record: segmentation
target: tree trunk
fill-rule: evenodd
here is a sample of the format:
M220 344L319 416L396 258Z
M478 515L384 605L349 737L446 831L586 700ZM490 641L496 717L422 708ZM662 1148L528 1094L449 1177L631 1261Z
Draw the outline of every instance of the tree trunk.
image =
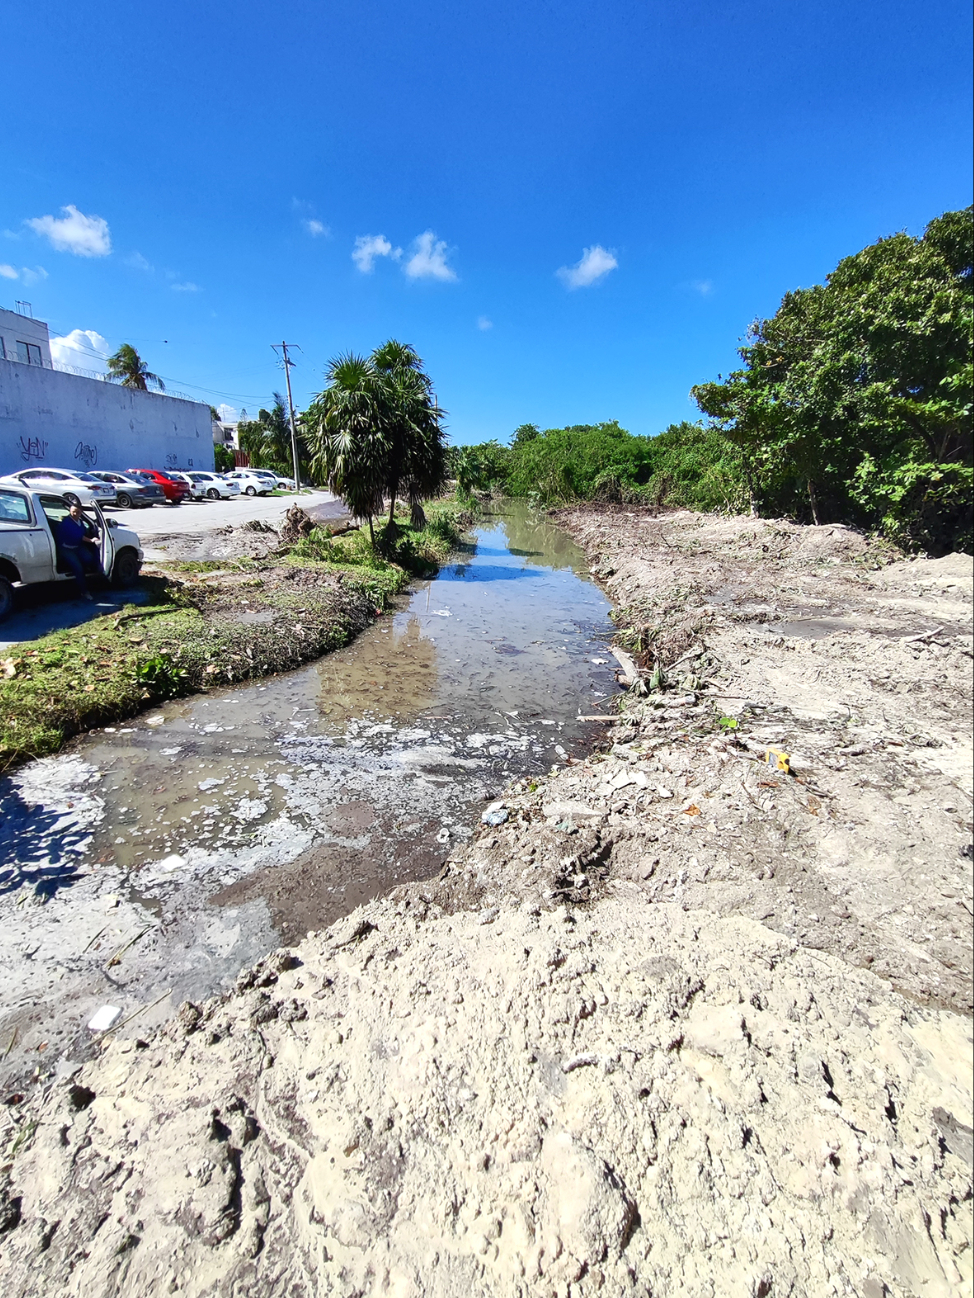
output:
M391 530L394 526L394 518L396 502L396 488L394 487L392 492L390 504L389 517L388 522Z
M742 467L749 496L750 517L759 518L759 502L752 467L748 456L742 453Z
M370 542L373 549L375 548L375 539L373 525L373 520L370 514L367 519L370 536Z
M820 519L818 509L817 498L814 484L811 479L807 479L807 489L810 503L813 522L816 526L820 525Z

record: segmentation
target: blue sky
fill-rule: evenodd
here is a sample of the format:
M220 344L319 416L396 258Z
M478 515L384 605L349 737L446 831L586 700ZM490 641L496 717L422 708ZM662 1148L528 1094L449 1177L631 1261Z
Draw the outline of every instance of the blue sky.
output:
M327 358L396 337L414 344L428 365L456 442L506 437L522 421L549 426L616 418L633 432L650 434L695 412L688 388L729 368L749 319L773 313L785 290L819 281L840 257L900 228L918 234L933 215L971 202L970 4L965 0L809 4L502 0L486 7L420 0L410 7L383 0L278 5L166 0L124 12L61 2L5 8L4 129L0 138L0 306L25 298L58 335L83 330L112 347L131 341L174 389L254 412L283 381L270 345L283 338L301 345L292 379L299 407L321 387Z

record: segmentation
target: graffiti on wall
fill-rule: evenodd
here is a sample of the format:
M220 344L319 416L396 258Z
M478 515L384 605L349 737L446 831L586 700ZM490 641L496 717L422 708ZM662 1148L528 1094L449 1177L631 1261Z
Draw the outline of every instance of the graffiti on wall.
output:
M75 448L74 459L80 462L88 469L97 464L98 458L97 446L87 444L80 440Z
M28 464L45 458L49 444L47 440L36 437L20 437L18 450L21 460Z

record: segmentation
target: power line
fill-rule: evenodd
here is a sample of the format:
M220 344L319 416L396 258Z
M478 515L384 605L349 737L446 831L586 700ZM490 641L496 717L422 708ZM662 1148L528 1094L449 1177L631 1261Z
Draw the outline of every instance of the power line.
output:
M256 394L245 394L228 392L205 386L195 385L184 380L165 375L159 375L167 382L176 383L200 392L213 395L227 397L240 401L260 401L266 398ZM91 348L72 343L69 349L83 355L105 361L109 359L108 355Z

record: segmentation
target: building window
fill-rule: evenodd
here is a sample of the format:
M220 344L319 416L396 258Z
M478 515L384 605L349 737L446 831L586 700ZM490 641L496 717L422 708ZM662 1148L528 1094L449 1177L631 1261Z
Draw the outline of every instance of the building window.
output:
M41 348L37 345L27 342L18 340L16 345L18 354L18 360L23 363L40 366L44 365L43 364Z
M4 341L2 337L0 337L0 358L7 359L5 346Z

